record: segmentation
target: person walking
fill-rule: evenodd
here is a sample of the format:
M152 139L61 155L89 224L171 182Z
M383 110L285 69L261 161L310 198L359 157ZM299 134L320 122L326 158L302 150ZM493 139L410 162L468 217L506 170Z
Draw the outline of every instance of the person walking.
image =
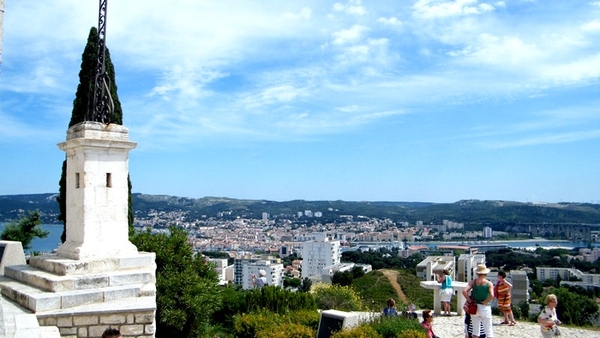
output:
M463 291L465 298L473 297L477 304L477 313L471 316L473 331L473 337L478 338L481 333L480 330L482 322L486 338L493 338L494 336L492 321L492 315L490 303L494 298L494 284L487 279L487 274L491 271L483 264L478 264L475 273L478 277L471 281Z
M452 283L452 279L449 275L449 271L445 268L442 272L442 275L438 275L437 278L438 283L441 283L440 292L440 299L444 310L443 315L446 316L451 316L451 300L453 293Z
M513 326L516 324L512 310L511 303L511 293L513 285L506 280L506 274L503 270L498 273L498 280L494 289L495 291L494 293L497 300L497 304L499 309L504 315L504 321L500 324L508 324L509 326Z
M544 338L548 338L560 335L560 330L559 332L558 325L562 323L558 318L556 312L556 308L558 301L556 295L552 294L548 294L546 297L546 306L542 310L538 317L538 322L541 326L541 333Z

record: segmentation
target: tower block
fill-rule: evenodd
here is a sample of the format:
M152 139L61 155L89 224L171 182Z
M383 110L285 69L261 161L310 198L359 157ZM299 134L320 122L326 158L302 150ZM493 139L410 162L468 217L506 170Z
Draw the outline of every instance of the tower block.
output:
M128 239L128 167L129 151L135 148L137 143L129 141L127 128L121 125L87 121L80 123L69 128L66 141L58 144L59 148L66 152L67 163L66 180L67 197L66 206L66 241L57 248L57 256L76 260L99 259L107 257L132 256L138 254L137 249Z

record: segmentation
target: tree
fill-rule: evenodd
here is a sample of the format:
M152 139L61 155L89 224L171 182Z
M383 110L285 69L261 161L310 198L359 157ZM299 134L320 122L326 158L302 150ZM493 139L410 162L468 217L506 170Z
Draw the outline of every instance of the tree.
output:
M42 222L39 212L37 210L29 213L29 215L21 218L17 223L11 222L5 226L3 231L0 235L0 239L12 241L21 241L24 250L27 250L31 248L31 241L35 238L46 238L50 232L42 230L39 226Z
M88 111L92 109L93 102L94 82L97 62L98 50L98 32L96 27L92 27L89 33L87 43L84 49L79 77L79 83L76 91L71 118L68 126L69 128L77 124L85 121L85 117ZM111 123L122 125L122 108L118 97L114 66L111 59L109 50L107 46L105 54L105 69L110 81L109 85L110 93L114 103L114 110L109 122ZM67 197L66 184L66 160L63 162L61 176L59 183L59 196L56 198L59 205L59 214L57 219L63 222L63 232L61 236L62 243L66 241L66 225L67 221L66 210L66 201ZM131 181L128 174L128 185L129 189L128 194L128 211L129 233L133 234L133 224L132 189Z
M141 232L135 232L130 238L131 242L141 251L154 252L156 256L156 280L157 324L156 337L200 337L209 327L212 314L221 308L221 298L217 275L212 264L208 263L202 256L194 253L192 246L187 240L187 231L170 226L169 233L158 233L154 234L149 230Z

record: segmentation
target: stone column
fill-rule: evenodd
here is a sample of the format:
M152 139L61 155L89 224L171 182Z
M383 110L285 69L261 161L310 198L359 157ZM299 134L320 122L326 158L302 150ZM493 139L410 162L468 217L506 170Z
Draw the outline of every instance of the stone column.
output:
M128 239L128 154L137 144L128 140L128 130L125 126L88 121L72 126L67 132L67 140L57 145L66 152L67 160L66 182L67 196L67 208L66 241L57 248L57 256L76 260L137 255L137 249Z

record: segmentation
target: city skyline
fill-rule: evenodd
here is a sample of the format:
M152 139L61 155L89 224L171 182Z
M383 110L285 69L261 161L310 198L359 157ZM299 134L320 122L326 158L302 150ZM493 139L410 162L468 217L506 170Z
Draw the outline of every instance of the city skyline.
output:
M454 202L462 199L600 203L597 150L600 145L600 66L600 1L578 2L521 0L509 1L406 1L389 4L356 1L284 3L276 2L248 3L229 0L218 2L181 1L165 8L159 1L108 1L107 45L111 53L125 125L138 147L131 152L129 165L134 192L189 197L217 196L243 199ZM0 195L57 192L64 153L55 145L65 139L83 53L90 27L98 25L98 1L63 0L45 4L26 0L6 3L0 84L0 156L3 160Z

